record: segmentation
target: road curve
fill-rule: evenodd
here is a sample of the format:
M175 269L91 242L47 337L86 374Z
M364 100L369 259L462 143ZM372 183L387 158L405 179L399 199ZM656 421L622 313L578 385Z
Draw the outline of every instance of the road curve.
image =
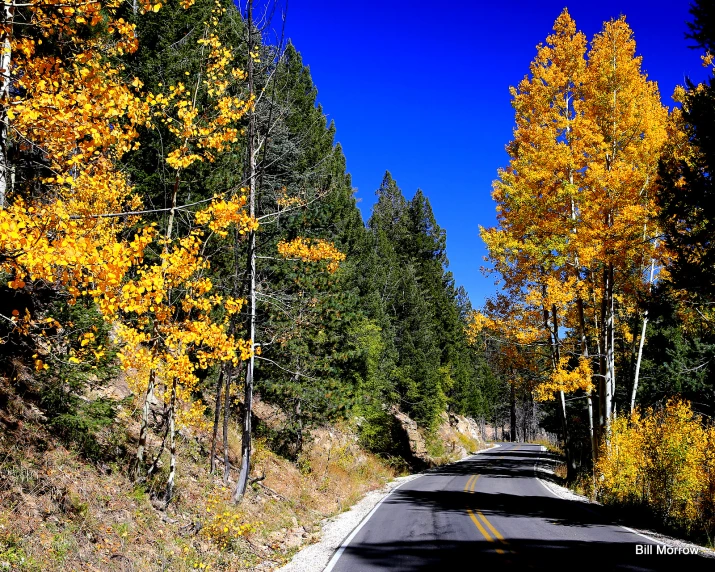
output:
M343 544L328 565L326 572L414 571L433 570L452 572L451 565L456 570L503 570L636 571L715 570L714 560L687 554L658 554L658 544L607 520L598 507L590 507L584 503L558 498L537 479L537 460L545 458L539 445L505 444L460 462L433 470L393 491ZM651 547L638 549L638 545Z

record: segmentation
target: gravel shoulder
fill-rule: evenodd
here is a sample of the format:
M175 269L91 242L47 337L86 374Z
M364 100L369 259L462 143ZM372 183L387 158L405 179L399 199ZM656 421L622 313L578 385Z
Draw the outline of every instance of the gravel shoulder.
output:
M347 511L322 521L321 539L316 543L308 546L299 551L288 564L278 569L282 572L314 572L324 569L332 556L355 527L359 525L378 503L388 496L394 489L422 475L414 474L390 481L381 489L369 492L356 504Z
M334 553L338 550L354 529L359 526L375 507L398 487L425 474L424 472L397 478L389 482L381 489L369 492L356 504L347 511L322 521L321 539L316 543L308 546L299 551L290 562L277 570L284 572L314 572L322 570L327 566ZM476 452L475 454L494 448L490 447Z

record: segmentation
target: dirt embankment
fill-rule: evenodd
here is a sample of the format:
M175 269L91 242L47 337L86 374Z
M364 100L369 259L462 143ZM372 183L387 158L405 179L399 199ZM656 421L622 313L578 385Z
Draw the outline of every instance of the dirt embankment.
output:
M17 396L8 381L0 381L0 570L57 571L73 570L118 571L141 570L270 570L284 564L301 546L318 540L321 520L346 510L368 492L380 488L399 473L392 465L360 447L357 435L347 424L314 429L302 452L292 461L273 452L266 437L255 438L251 486L242 504L235 506L229 500L236 473L231 466L227 487L222 480L223 465L219 464L219 475L208 474L209 432L181 430L179 437L177 486L174 499L166 510L160 501L168 463L162 464L155 478L138 484L128 480L126 468L134 450L137 430L136 408L123 387L116 387L119 411L117 421L97 438L110 455L92 461L63 443L50 431L40 411ZM470 420L446 414L437 433L426 437L406 415L395 411L414 465L430 466L458 459L479 448L478 431ZM257 421L268 427L280 425L282 412L258 400L255 410ZM229 432L229 464L237 464L241 441L233 423Z

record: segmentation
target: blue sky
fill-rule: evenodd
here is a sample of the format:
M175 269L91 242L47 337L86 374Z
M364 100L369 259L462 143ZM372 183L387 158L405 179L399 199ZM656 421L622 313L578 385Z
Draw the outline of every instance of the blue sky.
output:
M664 104L670 107L672 90L687 76L699 80L705 77L698 51L690 49L684 37L690 2L686 0L661 1L609 0L589 1L541 0L424 2L420 1L374 3L349 0L289 0L285 30L310 68L324 111L337 127L337 140L342 144L364 219L366 221L385 170L389 170L408 199L420 187L430 199L439 224L447 231L449 265L458 284L466 287L475 308L496 291L493 277L485 277L480 271L485 253L477 228L495 225L494 204L489 193L498 168L508 165L504 148L511 138L514 120L508 88L521 80L536 52L536 45L545 40L561 10L567 6L578 27L590 40L606 20L623 14L634 31L638 54L643 56L643 69L658 83Z

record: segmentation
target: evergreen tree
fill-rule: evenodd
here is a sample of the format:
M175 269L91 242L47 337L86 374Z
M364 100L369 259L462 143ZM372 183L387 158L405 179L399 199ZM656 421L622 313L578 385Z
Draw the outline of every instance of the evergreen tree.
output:
M680 95L683 100L682 111L674 110L674 127L682 132L671 137L668 151L661 162L659 172L660 177L659 200L661 208L661 222L666 232L666 243L674 254L669 270L672 284L708 301L715 295L715 191L712 174L715 162L715 79L712 75L707 82L697 87L687 79L687 91ZM691 10L695 20L689 24L691 33L687 36L696 41L696 46L712 54L715 46L715 9L710 2L697 0Z

